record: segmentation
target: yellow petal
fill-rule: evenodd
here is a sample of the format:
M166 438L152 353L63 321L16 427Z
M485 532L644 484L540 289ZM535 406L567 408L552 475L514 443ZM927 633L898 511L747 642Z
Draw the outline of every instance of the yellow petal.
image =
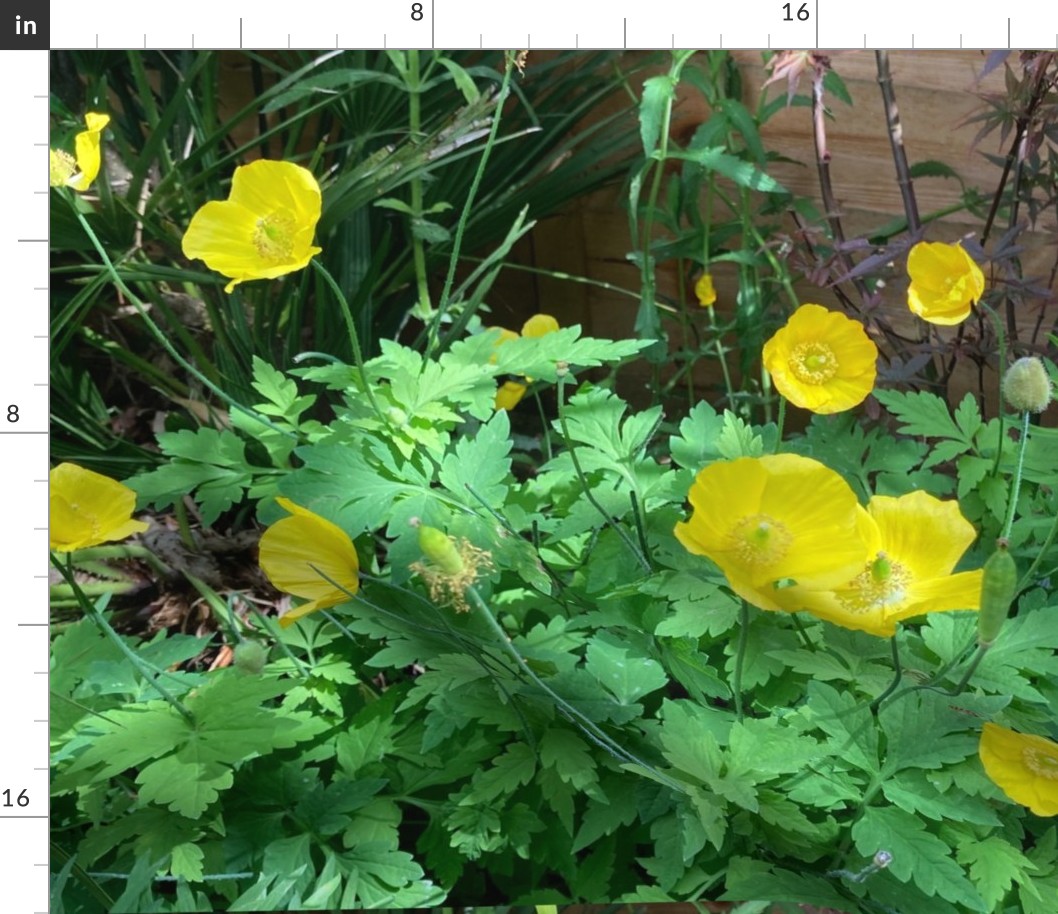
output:
M85 117L87 129L75 136L75 158L80 173L67 181L69 186L78 191L85 192L98 175L101 164L101 133L111 119L106 114L88 113Z
M260 543L260 565L276 589L311 601L309 607L302 606L284 615L280 621L284 626L310 612L346 602L359 588L359 565L355 548L349 536L338 526L314 513L284 498L277 498L277 502L293 514L272 524L262 535Z
M553 316L546 314L538 313L529 318L524 324L521 333L522 336L533 338L541 337L549 333L559 330L559 323Z
M699 473L688 495L693 511L689 521L678 523L673 532L688 551L710 557L724 572L733 589L762 609L782 609L775 598L773 583L784 578L809 579L822 587L834 586L853 577L863 566L868 550L860 531L861 510L850 487L838 474L813 459L787 454L714 462Z
M528 389L526 385L515 381L507 380L498 388L495 399L495 408L509 410L513 409L521 400Z
M979 755L986 773L1010 799L1027 807L1038 816L1058 816L1058 744L1042 737L1018 733L987 721L983 726L979 748Z

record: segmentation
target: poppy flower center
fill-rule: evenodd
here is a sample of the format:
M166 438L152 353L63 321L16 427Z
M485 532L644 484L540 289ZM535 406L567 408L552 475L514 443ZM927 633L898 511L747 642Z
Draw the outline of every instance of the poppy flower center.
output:
M1025 765L1036 774L1046 779L1058 781L1058 757L1033 747L1024 748L1022 755Z
M786 527L764 513L745 518L737 524L731 534L733 551L744 564L753 567L766 567L781 561L789 550L793 537Z
M806 384L823 384L836 374L839 362L828 344L817 342L802 342L793 348L789 364L791 370L798 380Z
M838 600L844 610L856 614L864 614L896 607L905 599L907 588L911 582L911 574L903 565L894 561L883 552L879 552L875 558L867 563L865 570L850 582L847 590L838 594Z
M62 150L50 150L49 161L49 186L64 186L77 170L76 162L72 155Z
M253 236L253 243L262 259L270 263L278 264L288 262L292 257L294 245L295 220L290 214L277 212L258 219Z

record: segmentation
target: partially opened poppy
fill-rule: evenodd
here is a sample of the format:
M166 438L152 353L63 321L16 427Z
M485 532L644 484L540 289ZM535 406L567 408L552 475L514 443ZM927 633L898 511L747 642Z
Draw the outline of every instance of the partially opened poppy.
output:
M969 316L972 305L979 300L985 289L984 274L966 251L958 244L920 242L911 249L908 258L907 268L911 281L908 291L908 304L911 311L928 322L940 325L952 325L960 323Z
M62 553L124 539L132 534L145 531L149 524L130 518L136 502L136 494L132 489L106 476L70 463L62 463L52 469L49 475L49 548Z
M260 539L260 565L276 589L310 601L287 612L278 620L285 628L309 613L346 602L359 590L359 564L355 548L349 536L335 524L283 497L277 497L277 503L292 514L270 525Z
M788 454L714 462L700 471L688 495L694 512L688 521L676 524L675 537L692 553L707 556L721 568L735 593L765 611L785 609L778 601L776 584L789 578L818 587L834 586L854 576L863 566L867 551L858 530L859 506L854 492L839 474L811 458Z
M110 121L109 115L89 112L85 116L86 130L77 134L74 139L74 156L63 150L50 149L49 166L49 186L68 186L79 192L85 192L98 175L101 165L101 133Z
M182 240L182 249L186 257L202 259L211 268L231 279L224 289L229 293L236 285L247 280L275 278L304 268L321 249L312 245L314 233L322 211L322 199L319 185L310 171L293 163L279 161L259 160L235 169L228 200L208 202L195 213Z
M1038 816L1058 816L1058 743L1039 736L1018 733L987 721L983 726L979 747L979 755L986 773L993 782L997 784L1010 799L1027 807Z
M835 588L821 588L801 581L776 593L776 601L790 611L804 610L835 624L885 637L894 636L897 621L932 612L979 609L982 577L981 569L953 574L952 570L976 537L974 526L962 516L957 500L941 500L919 490L900 497L874 496L865 511L861 507L860 535L867 548L867 559L857 573Z
M872 391L876 376L877 348L867 335L861 323L816 304L803 304L765 344L762 355L764 364L780 394L793 404L820 414L831 414L849 409L861 403Z

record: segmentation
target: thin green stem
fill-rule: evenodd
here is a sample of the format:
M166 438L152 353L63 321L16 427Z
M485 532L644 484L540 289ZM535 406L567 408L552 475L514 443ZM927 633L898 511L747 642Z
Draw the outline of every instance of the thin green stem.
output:
M497 138L503 108L509 94L514 64L513 53L508 51L505 55L506 66L494 109L490 130L457 225L447 272L439 303L429 327L425 353L427 358L438 345L439 331L444 316L450 304L450 297L462 246L463 238L478 190L483 179L486 167Z
M779 453L781 447L786 413L786 398L780 395L778 406L777 429L777 436L774 451L774 453Z
M665 775L617 743L581 712L552 690L535 672L522 657L475 588L471 586L465 592L481 617L495 634L498 642L525 674L554 701L556 706L564 716L581 727L582 732L621 761L641 767L656 779L677 792L685 792L683 785Z
M741 722L744 718L744 714L742 690L742 682L744 663L748 640L749 614L749 604L742 599L739 615L739 630L734 669L732 687L736 718Z
M410 182L411 208L411 226L413 262L419 299L419 306L423 315L432 313L427 275L424 242L416 227L416 222L423 218L424 195L422 174L417 172ZM408 94L410 138L413 143L419 143L421 131L421 110L422 92L419 53L418 49L408 49L408 66L404 75Z
M355 362L360 378L361 385L370 403L373 410L385 427L390 428L390 420L381 409L375 397L373 389L368 378L359 339L351 309L345 296L338 284L326 267L319 260L313 259L311 263L313 267L324 280L337 300L346 325Z
M891 649L894 674L893 678L888 687L873 700L870 704L870 710L872 714L877 714L879 709L886 698L894 692L898 688L903 677L898 644L898 640L895 634L890 640Z
M79 223L99 255L106 270L111 277L116 287L121 290L157 341L173 359L208 389L232 408L250 416L270 429L290 438L297 438L295 434L274 424L268 417L239 403L230 396L182 356L150 316L139 297L132 292L123 279L85 217L71 200L70 207Z
M67 553L66 562L61 562L55 553L50 553L51 562L55 566L75 595L83 612L90 617L101 631L133 665L144 679L156 690L163 699L181 715L188 724L194 726L195 720L189 709L158 682L158 678L167 675L164 671L151 665L132 650L125 641L112 627L94 603L88 600L73 574L71 556Z
M564 389L567 375L560 373L557 384L558 416L564 443L570 455L574 470L585 496L611 529L615 532L637 559L644 570L649 573L652 569L650 563L625 530L609 514L595 497L577 456L575 444L569 433L565 412L564 399Z

